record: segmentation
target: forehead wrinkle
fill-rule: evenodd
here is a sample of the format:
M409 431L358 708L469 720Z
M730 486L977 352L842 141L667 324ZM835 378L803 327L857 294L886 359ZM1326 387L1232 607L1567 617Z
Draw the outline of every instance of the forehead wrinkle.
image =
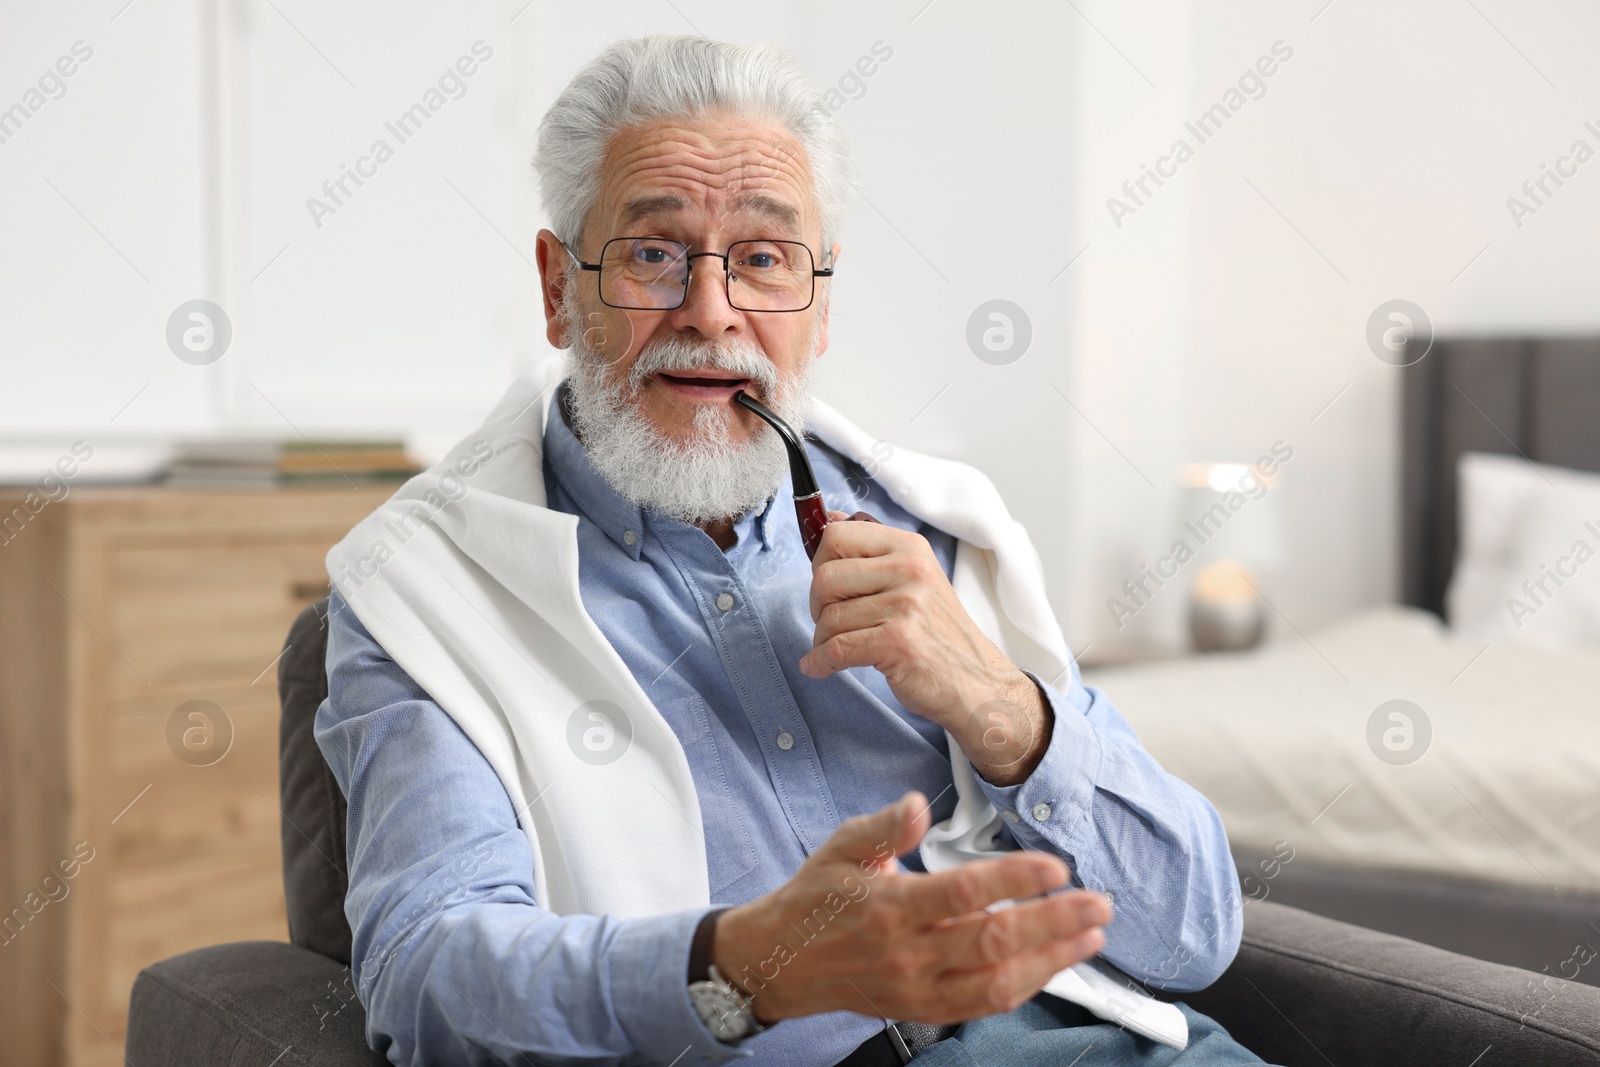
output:
M733 197L726 205L726 211L718 211L719 216L744 212L758 215L784 227L799 228L801 219L801 212L786 202L764 192L748 192ZM685 197L672 193L632 198L624 205L618 224L627 227L642 220L679 214L691 205Z
M678 210L695 204L721 221L734 211L753 208L764 215L759 199L764 198L781 204L778 215L791 214L788 224L797 226L812 214L808 164L803 154L791 147L792 134L769 127L760 127L763 137L740 133L719 138L699 129L665 123L626 130L615 139L604 167L603 202L614 211L620 211L618 225L648 216L627 207L638 201L655 200L656 214L670 214L668 197L679 200ZM622 206L616 202L629 188L647 187ZM782 202L792 197L801 201L799 209ZM792 196L770 196L783 191ZM653 187L668 186L657 193Z

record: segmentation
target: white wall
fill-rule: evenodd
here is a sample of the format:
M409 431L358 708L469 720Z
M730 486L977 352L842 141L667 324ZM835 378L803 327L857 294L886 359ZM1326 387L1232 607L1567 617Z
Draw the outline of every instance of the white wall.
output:
M9 0L0 6L0 111L24 101L39 79L78 42L91 54L65 82L65 96L45 101L0 147L0 203L5 207L0 245L0 426L9 432L104 431L126 426L194 423L205 416L206 398L203 376L171 373L177 363L163 342L165 319L176 304L200 294L199 135L195 11L186 4L140 4L114 19L121 4L41 5ZM111 418L147 384L149 388L113 427Z
M1262 578L1271 601L1300 630L1394 594L1396 377L1365 348L1364 323L1379 302L1403 296L1427 308L1440 331L1593 329L1600 161L1588 165L1518 229L1504 200L1587 132L1598 16L1574 0L1527 9L1502 0L1391 6L1368 0L1159 5L796 2L755 6L708 0L571 5L542 0L439 5L235 0L50 7L0 0L0 107L8 106L80 38L95 55L0 151L8 237L0 246L0 428L12 437L155 435L233 428L277 433L406 432L429 454L472 426L516 369L546 350L530 249L543 220L528 164L542 111L579 66L617 35L688 31L789 46L820 84L833 85L880 41L894 53L838 111L855 149L863 198L846 226L820 393L884 439L971 461L992 475L1043 551L1050 591L1074 644L1094 658L1172 649L1181 641L1183 596L1170 588L1120 632L1104 606L1124 579L1165 550L1187 514L1175 480L1182 462L1251 459L1280 437L1297 450L1272 498L1291 536L1291 564ZM1156 195L1118 227L1105 204L1280 38L1295 55ZM320 228L305 205L479 39L494 58ZM236 320L235 348L210 368L178 363L163 340L168 313L198 295L218 299ZM1020 304L1034 331L1028 353L1005 367L979 361L966 342L968 316L991 298Z
M1275 620L1275 636L1298 641L1284 619L1304 631L1352 608L1393 598L1397 587L1397 375L1373 356L1363 339L1368 315L1384 301L1404 297L1424 307L1441 333L1593 331L1600 322L1595 234L1600 215L1600 162L1588 165L1537 215L1516 228L1504 201L1580 137L1600 151L1600 137L1583 130L1596 73L1584 49L1600 32L1600 16L1591 5L1421 2L1398 6L1370 0L1195 5L1188 27L1187 104L1120 140L1144 142L1119 160L1122 173L1134 172L1280 38L1295 54L1193 159L1151 207L1107 232L1120 241L1152 223L1183 233L1187 295L1183 321L1188 460L1248 460L1279 437L1297 449L1277 493L1293 547L1292 564L1265 577L1263 588L1284 617ZM1124 574L1102 571L1091 576L1084 601L1104 600ZM1144 58L1150 33L1132 25L1119 41L1132 57ZM1174 610L1165 636L1151 625L1152 641L1177 632ZM1162 299L1151 311L1164 314L1175 306Z

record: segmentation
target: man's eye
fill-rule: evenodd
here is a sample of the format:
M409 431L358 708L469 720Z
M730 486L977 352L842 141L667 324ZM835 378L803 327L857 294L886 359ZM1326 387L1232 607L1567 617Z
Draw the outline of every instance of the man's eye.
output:
M759 271L769 271L784 266L784 258L781 250L769 246L764 248L746 248L738 257L739 266Z

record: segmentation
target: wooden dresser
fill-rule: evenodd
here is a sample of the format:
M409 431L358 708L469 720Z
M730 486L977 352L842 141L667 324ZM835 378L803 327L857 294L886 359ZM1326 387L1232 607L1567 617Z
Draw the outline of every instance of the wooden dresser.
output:
M20 1067L119 1065L132 981L147 964L199 946L248 939L286 940L278 813L276 660L289 625L302 606L326 593L325 552L395 488L379 487L218 492L82 487L32 512L21 490L0 490L0 554L0 1061Z

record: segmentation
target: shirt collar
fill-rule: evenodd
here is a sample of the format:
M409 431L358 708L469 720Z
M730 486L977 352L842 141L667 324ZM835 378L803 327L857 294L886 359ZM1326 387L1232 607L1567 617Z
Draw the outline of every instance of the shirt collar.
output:
M772 517L779 494L775 493L760 508L749 513L734 525L739 545L747 542L750 534L754 532L759 541L762 551L772 548L772 534L771 529Z
M546 423L544 446L554 475L570 495L584 517L589 519L634 560L639 560L646 523L685 525L644 510L613 487L593 464L585 448L566 421L563 405L568 383L562 381L551 401L552 411ZM772 515L778 494L774 494L763 506L743 516L735 525L736 545L745 545L754 533L763 551L772 548Z

